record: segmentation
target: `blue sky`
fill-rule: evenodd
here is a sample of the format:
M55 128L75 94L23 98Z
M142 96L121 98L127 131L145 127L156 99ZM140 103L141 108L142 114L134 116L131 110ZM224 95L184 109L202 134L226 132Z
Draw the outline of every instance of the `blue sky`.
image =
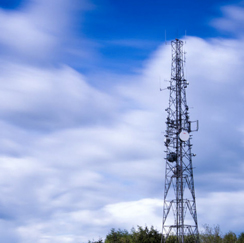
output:
M139 225L153 225L160 230L162 221L165 157L163 144L168 93L160 90L169 84L164 81L170 79L171 57L170 45L165 45L165 29L168 42L178 36L186 41L186 77L190 84L187 90L187 96L191 119L200 121L200 130L193 134L194 171L199 226L201 231L203 224L219 225L223 233L232 230L238 234L243 231L244 171L244 119L242 113L244 98L243 72L244 54L243 42L244 36L243 22L244 10L243 1L156 1L152 1L46 0L0 1L0 99L0 241L8 243L47 243L83 242L105 236L112 227L130 229Z
M141 65L141 60L146 59L150 53L156 49L165 39L165 31L167 40L171 40L172 38L184 36L186 34L206 38L219 36L220 32L208 25L212 19L218 17L222 16L221 6L228 4L233 4L233 1L156 1L152 2L148 1L120 1L95 1L97 7L92 11L88 11L85 15L84 26L82 33L88 38L95 39L100 45L100 53L108 62L114 68L123 72L131 70L125 63L133 64L133 67ZM223 35L228 33L220 33ZM116 59L116 64L113 63Z

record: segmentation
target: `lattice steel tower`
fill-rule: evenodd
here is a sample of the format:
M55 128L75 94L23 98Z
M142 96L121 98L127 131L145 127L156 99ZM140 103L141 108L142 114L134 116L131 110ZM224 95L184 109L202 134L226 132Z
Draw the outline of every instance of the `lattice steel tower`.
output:
M186 99L186 89L188 84L184 76L184 61L183 40L176 39L171 42L172 54L171 75L170 86L167 88L170 90L169 105L167 109L166 132L165 138L166 154L165 186L164 197L163 220L163 229L161 242L166 242L169 236L178 243L191 242L199 242L199 237L196 208L194 184L193 174L192 159L194 155L191 151L192 146L191 141L192 136L191 132L198 130L198 121L193 122L189 121L189 110ZM174 237L169 235L175 235Z

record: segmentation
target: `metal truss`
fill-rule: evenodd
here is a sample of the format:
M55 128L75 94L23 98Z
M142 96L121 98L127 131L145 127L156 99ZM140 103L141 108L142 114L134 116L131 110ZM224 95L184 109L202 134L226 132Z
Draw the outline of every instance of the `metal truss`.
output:
M166 152L165 188L164 193L163 226L162 238L161 243L166 241L170 235L175 235L176 243L184 243L187 237L191 237L195 243L199 243L199 237L195 196L192 160L193 155L191 151L192 146L191 141L192 137L191 132L193 132L191 126L192 122L189 119L189 110L186 99L186 89L188 84L184 76L184 61L183 40L176 39L171 42L172 54L171 76L170 85L168 88L170 92L169 105L167 109L166 132L165 138ZM198 131L198 120L197 122L197 129Z

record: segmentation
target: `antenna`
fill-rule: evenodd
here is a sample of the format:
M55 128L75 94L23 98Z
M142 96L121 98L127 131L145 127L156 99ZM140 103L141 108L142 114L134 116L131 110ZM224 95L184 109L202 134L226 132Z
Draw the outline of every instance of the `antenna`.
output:
M191 141L192 137L191 133L198 130L198 122L191 122L189 119L189 108L186 99L186 89L188 84L184 76L184 53L183 49L184 41L176 39L171 41L172 55L171 72L169 105L166 110L167 114L165 139L166 153L165 185L164 192L163 221L163 225L161 243L166 242L169 237L173 237L174 238L172 242L181 243L190 242L195 243L199 243L199 236L194 185L192 159L196 155L191 152L192 145ZM192 123L197 125L195 129L190 128Z
M161 76L159 79L160 91L163 91L169 89L171 87L162 88L161 84L162 86ZM168 80L164 80L164 82L168 82Z

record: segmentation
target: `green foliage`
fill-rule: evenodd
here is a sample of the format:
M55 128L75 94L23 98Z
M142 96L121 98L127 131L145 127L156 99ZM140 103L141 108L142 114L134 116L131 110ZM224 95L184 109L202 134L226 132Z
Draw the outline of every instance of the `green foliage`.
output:
M176 243L177 241L177 240L176 236L172 235L170 235L167 240L166 242L169 243Z
M191 235L187 235L185 238L184 242L187 243L195 243L197 240L196 236Z
M200 237L200 242L203 243L222 243L222 238L220 233L220 229L218 225L213 228L212 228L208 225L204 225L204 230L205 231L201 232Z
M120 229L116 230L113 228L107 236L104 242L101 238L97 241L89 241L88 243L161 243L161 234L152 226L151 228L145 227L137 226L137 229L132 228L130 232L126 230L122 230ZM237 239L236 234L230 231L222 237L219 226L210 227L209 225L204 225L204 230L200 233L199 237L200 239L200 243L244 243L244 232L240 234ZM193 243L197 242L195 237L192 235L187 235L184 239L184 243ZM175 235L170 235L165 243L176 243L177 239Z
M223 243L236 243L237 242L237 238L235 233L231 232L230 232L226 234L225 235L223 239Z
M131 237L132 235L132 239L131 243L156 243L160 242L161 238L161 234L155 229L152 226L149 230L146 226L144 230L142 227L138 226L138 228L136 232L133 228L132 232Z
M113 228L110 233L106 236L105 243L128 243L132 242L130 240L131 237L127 230L123 230L119 229L117 231Z
M139 225L137 230L136 231L133 227L130 234L128 231L124 230L123 231L119 229L120 230L115 231L115 229L112 229L110 233L106 236L105 243L159 243L161 239L161 235L157 230L152 227L150 229L147 227L144 228L140 226Z
M238 237L237 243L244 243L244 232L242 232Z
M187 243L195 243L196 241L196 237L195 237L192 235L186 235L184 238L184 242ZM167 240L166 243L176 243L177 241L177 237L174 235L170 235Z
M104 240L100 239L97 241L88 241L88 243L103 243L103 241Z

